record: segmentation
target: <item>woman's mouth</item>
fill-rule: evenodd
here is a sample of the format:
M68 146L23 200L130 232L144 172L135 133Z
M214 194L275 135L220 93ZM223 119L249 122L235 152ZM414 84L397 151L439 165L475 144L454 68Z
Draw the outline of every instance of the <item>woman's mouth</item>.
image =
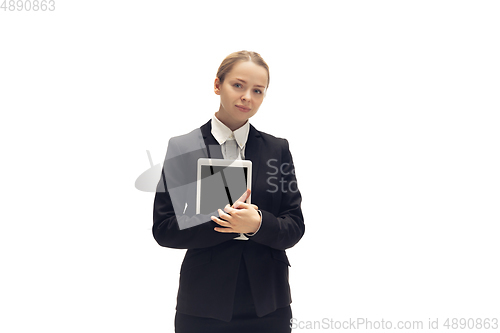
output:
M235 105L239 110L243 112L247 112L251 110L251 109L242 105Z

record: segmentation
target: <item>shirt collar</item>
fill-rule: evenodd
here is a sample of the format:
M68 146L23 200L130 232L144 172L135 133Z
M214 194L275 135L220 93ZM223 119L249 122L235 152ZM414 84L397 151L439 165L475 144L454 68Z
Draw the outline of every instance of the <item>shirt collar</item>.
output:
M215 113L212 117L211 123L212 127L211 132L220 145L224 144L227 139L235 139L241 150L245 147L248 137L250 125L248 120L244 125L233 132L215 116Z

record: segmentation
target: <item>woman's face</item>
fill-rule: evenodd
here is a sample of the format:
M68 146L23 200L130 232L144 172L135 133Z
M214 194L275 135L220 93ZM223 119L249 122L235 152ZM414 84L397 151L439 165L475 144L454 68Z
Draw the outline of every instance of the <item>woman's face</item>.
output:
M263 100L265 95L268 77L266 69L250 61L240 61L234 65L231 71L227 73L222 84L218 78L215 79L214 88L215 93L220 96L220 106L219 110L216 114L217 118L220 120L233 131L244 125L249 118L256 114Z

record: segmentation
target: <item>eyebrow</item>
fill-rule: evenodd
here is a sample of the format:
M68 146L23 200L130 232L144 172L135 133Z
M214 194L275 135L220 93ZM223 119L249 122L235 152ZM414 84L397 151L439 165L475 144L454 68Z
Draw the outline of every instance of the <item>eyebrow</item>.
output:
M248 83L247 82L239 78L236 78L236 80L238 80L244 83ZM253 85L257 87L266 88L264 86L260 85Z

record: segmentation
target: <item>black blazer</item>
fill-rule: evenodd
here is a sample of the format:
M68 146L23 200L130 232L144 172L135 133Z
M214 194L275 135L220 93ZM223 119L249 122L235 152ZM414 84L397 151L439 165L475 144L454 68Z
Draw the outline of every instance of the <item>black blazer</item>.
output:
M291 303L288 270L289 262L284 250L295 245L303 236L305 229L301 207L301 196L297 186L293 162L287 141L256 130L251 124L245 150L245 158L252 161L252 203L257 205L262 213L262 222L259 231L247 241L233 239L239 234L231 233L219 233L213 228L220 226L210 219L210 215L195 215L196 173L197 159L203 157L223 158L220 146L211 133L211 120L191 133L170 139L161 179L158 185L154 203L153 234L159 245L173 248L188 249L181 267L176 309L181 313L230 321L240 260L244 259L248 270L249 280L257 314L263 316Z

